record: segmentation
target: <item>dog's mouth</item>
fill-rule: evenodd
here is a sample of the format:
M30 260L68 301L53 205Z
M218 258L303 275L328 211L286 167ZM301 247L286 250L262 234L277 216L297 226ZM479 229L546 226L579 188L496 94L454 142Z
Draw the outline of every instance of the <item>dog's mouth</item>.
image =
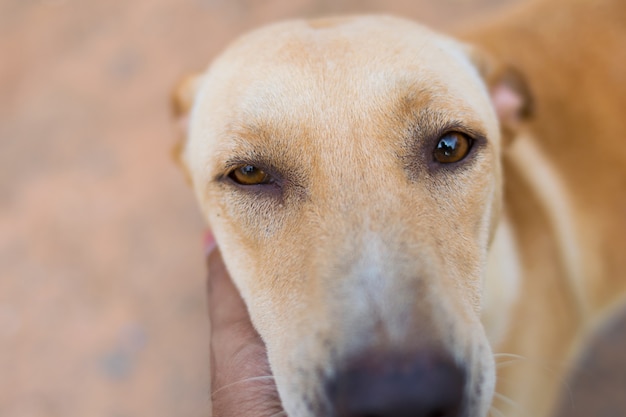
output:
M333 417L462 417L466 393L466 371L451 358L434 351L426 351L409 357L381 355L371 355L360 357L335 375L327 384L326 389Z

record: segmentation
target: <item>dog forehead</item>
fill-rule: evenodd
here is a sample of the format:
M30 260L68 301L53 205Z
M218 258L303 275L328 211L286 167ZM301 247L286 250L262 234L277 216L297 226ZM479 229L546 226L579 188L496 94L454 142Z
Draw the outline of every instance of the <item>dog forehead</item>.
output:
M396 61L411 61L425 63L442 58L452 50L461 47L460 43L417 23L396 17L371 15L321 20L291 20L269 25L243 35L229 46L218 59L249 70L267 64L287 62L292 65L310 65L331 60L348 64L354 69L356 65L365 63L369 65L380 63L387 65ZM427 59L428 55L435 59Z
M465 117L480 121L488 136L498 137L498 126L486 87L467 55L462 44L408 20L382 16L362 16L318 21L297 20L280 23L254 31L240 38L216 59L206 74L192 117L191 138L205 152L194 152L208 156L218 147L219 137L232 137L233 132L242 131L241 126L272 126L274 131L297 133L300 127L312 127L321 135L336 135L341 129L355 133L354 128L365 130L386 115L393 119L391 110L402 104L426 105L461 120ZM387 125L391 120L377 126ZM295 140L299 135L290 135Z
M209 71L204 96L218 100L220 106L234 107L250 112L266 110L269 103L279 106L286 101L291 108L299 101L313 105L320 105L325 102L346 103L348 99L370 101L378 96L384 96L397 87L419 88L434 95L445 93L457 97L473 107L483 107L488 98L486 89L460 43L407 20L383 16L361 16L357 17L310 21L299 20L284 22L259 29L240 38L219 57Z

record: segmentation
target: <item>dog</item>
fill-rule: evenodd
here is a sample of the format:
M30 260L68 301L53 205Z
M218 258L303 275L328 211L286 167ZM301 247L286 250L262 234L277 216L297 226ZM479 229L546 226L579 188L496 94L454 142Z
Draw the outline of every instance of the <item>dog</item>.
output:
M176 112L187 129L178 154L231 275L264 342L285 412L291 417L417 416L422 417L549 416L554 410L565 377L586 337L599 321L624 302L626 288L626 142L620 135L626 133L626 3L616 0L559 0L533 3L452 39L401 17L357 16L281 22L239 37L204 73L185 79L175 94Z

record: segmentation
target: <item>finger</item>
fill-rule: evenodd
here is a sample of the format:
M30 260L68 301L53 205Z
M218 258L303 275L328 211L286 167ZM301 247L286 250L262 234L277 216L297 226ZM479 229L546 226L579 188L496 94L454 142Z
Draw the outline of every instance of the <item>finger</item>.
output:
M271 373L264 344L251 323L244 303L228 275L219 251L215 249L208 255L209 279L209 308L211 323L211 369L213 412L216 417L242 416L261 417L273 415L281 411L281 406Z
M226 268L219 250L215 247L208 255L208 291L209 316L211 327L211 340L212 354L218 365L229 364L237 354L248 346L255 345L264 347L262 342L251 322L245 304L231 280Z
M263 359L265 348L261 339L251 323L246 307L237 290L229 276L218 249L216 249L208 256L209 282L209 313L211 328L211 352L214 363L212 370L214 377L214 387L229 384L238 379L269 373L265 366L266 361L262 360L258 370L254 368L259 362L259 358Z
M230 278L223 261L219 249L215 248L208 256L209 284L208 283L209 297L209 314L213 331L219 330L221 327L225 327L239 325L252 327L246 307L237 289Z

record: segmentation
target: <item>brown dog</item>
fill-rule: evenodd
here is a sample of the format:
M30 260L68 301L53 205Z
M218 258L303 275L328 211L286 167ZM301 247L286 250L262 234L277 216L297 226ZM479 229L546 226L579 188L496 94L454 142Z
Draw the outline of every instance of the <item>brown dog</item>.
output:
M626 129L626 28L626 7L619 1L554 1L525 9L483 30L466 35L478 48L448 38L405 20L378 16L286 22L264 28L240 38L202 75L187 80L177 94L178 113L184 115L193 103L187 138L180 155L234 281L247 304L253 323L263 338L284 407L290 417L430 416L451 417L515 416L547 416L551 411L565 371L581 339L606 311L624 299L626 260L626 142L619 137ZM499 370L496 388L496 363L522 357L527 362Z

